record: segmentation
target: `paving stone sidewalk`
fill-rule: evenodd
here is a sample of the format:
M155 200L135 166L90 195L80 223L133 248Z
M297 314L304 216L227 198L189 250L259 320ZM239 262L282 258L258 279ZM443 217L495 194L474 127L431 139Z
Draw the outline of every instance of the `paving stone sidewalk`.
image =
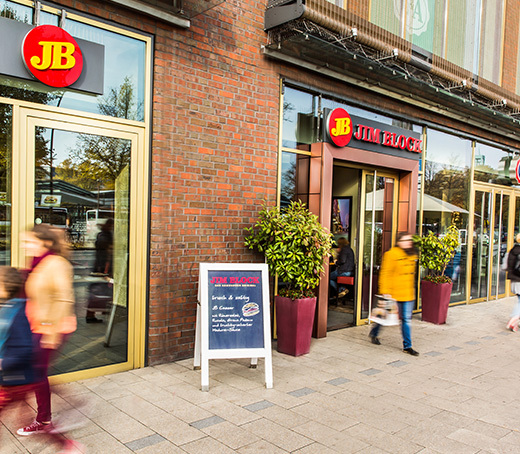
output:
M420 315L414 316L412 332L415 348L422 354L415 358L402 352L399 327L386 327L382 332L380 347L368 341L368 325L331 332L326 339L313 340L310 354L296 358L273 352L274 389L265 390L263 360L257 369L249 369L247 360L210 360L210 392L200 392L200 371L193 371L192 359L56 386L53 398L54 413L70 428L66 436L82 442L87 453L194 454L239 453L243 454L422 453L480 453L520 453L520 408L518 394L520 378L520 334L504 329L516 298L449 308L448 324L439 326L420 321ZM45 434L22 438L13 435L21 421L29 421L34 414L35 401L30 401L2 415L0 429L0 453L55 453L57 449Z

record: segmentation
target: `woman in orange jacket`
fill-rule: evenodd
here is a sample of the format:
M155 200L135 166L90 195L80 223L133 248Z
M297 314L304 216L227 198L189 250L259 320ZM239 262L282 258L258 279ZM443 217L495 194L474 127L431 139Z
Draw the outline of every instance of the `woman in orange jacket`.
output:
M18 430L17 434L25 436L40 433L50 432L52 428L51 419L51 398L49 382L47 377L49 362L54 357L68 335L76 330L76 319L74 307L73 274L73 268L69 261L64 257L65 247L58 231L50 225L41 224L35 225L32 230L26 233L24 240L24 246L28 255L33 257L25 284L25 290L27 298L26 312L31 326L31 330L39 343L39 348L36 360L36 366L44 379L36 385L35 390L37 405L37 415L35 421L29 425Z
M414 356L419 356L418 352L412 348L411 331L411 321L413 306L415 299L416 273L418 256L413 245L412 235L407 233L400 233L397 240L397 244L384 254L379 276L379 291L387 298L396 300L401 321L401 329L403 340L403 351ZM375 323L370 333L372 343L380 345L379 334L381 328L380 324Z

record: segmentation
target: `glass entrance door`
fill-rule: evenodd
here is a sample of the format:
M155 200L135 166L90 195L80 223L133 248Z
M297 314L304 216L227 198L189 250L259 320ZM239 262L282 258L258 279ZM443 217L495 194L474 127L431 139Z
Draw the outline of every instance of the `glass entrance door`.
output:
M146 245L146 229L138 223L143 219L146 189L142 194L146 164L139 150L143 145L143 131L137 127L49 113L22 108L20 149L25 151L15 158L13 168L20 175L13 189L13 199L21 201L13 209L13 254L15 265L24 266L26 258L14 234L33 224L51 224L61 231L69 246L69 259L74 269L74 286L78 327L67 342L54 364L52 374L80 373L101 367L108 368L107 373L137 367L142 364L144 321L142 314L144 306L143 283L143 251L139 241Z
M397 180L394 176L382 174L376 171L370 172L364 170L362 178L362 191L361 198L362 202L361 215L362 228L360 234L362 240L360 245L358 273L358 288L357 321L368 319L371 310L376 301L379 273L383 255L392 246L396 230L397 208Z
M497 188L485 187L478 186L474 192L474 209L471 281L471 300L487 300L496 299L506 295L506 273L500 267L511 240L514 236L510 219L511 200L512 192Z

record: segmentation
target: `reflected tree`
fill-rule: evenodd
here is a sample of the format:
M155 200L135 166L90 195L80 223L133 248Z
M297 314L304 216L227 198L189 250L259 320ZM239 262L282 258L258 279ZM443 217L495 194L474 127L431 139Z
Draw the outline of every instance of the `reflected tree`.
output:
M55 171L59 177L88 190L99 189L114 189L116 179L130 162L131 145L130 141L106 136L86 134L80 134L74 149L70 153L70 158L62 162ZM98 107L100 112L105 115L134 120L138 119L142 108L136 101L135 88L130 78L127 77L118 89L111 89L107 95L100 99Z
M424 178L425 192L427 194L455 205L461 208L467 209L467 195L469 179L469 169L465 168L461 168L449 165L436 163L428 160L425 164Z
M288 206L289 202L296 200L296 161L293 162L291 162L288 168L284 169L282 174L281 195L281 203L282 207Z

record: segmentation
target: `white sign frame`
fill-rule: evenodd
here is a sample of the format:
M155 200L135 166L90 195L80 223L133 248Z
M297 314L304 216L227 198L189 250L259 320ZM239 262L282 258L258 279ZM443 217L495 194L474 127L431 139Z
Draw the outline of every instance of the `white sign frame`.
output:
M251 358L251 367L256 367L258 358L265 358L265 382L266 388L273 388L271 336L269 293L269 277L267 264L207 263L199 263L199 280L197 314L195 338L194 369L201 368L201 391L209 391L209 359L228 359ZM209 349L209 328L208 271L261 271L262 283L262 299L264 348L249 348Z

